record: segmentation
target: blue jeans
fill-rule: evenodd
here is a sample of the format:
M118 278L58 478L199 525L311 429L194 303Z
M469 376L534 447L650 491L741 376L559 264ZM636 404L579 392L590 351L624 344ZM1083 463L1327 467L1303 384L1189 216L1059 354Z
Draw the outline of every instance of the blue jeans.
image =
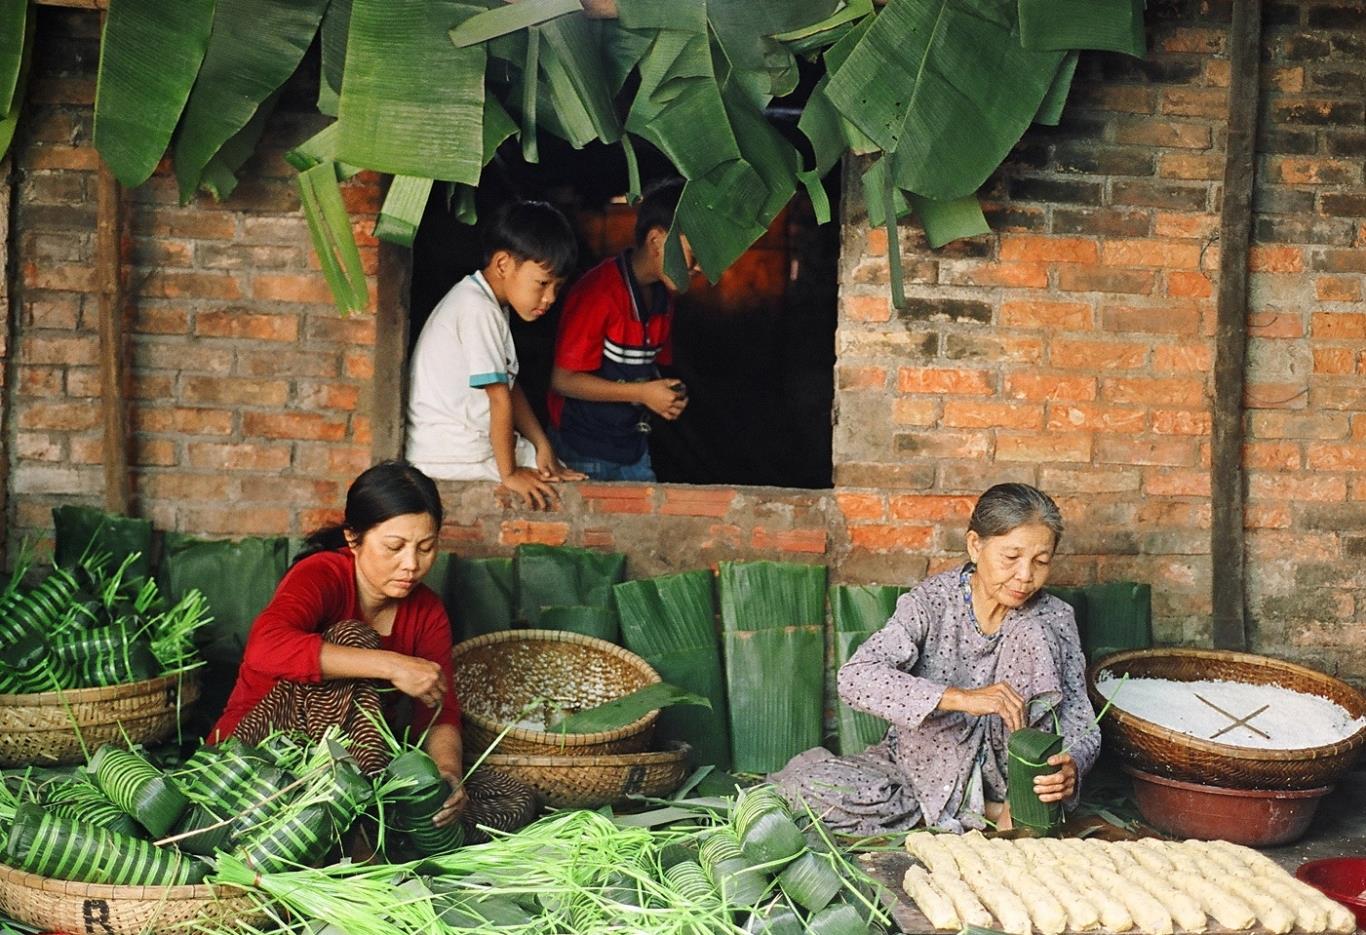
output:
M574 450L558 431L551 430L550 436L558 458L568 467L586 474L590 479L598 481L620 481L653 482L657 479L653 471L648 446L640 459L632 463L626 464L585 456Z

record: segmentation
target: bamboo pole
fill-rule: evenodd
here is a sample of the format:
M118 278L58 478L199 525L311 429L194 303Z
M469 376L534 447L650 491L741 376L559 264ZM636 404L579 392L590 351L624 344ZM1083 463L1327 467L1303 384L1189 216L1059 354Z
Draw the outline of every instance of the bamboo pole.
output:
M97 175L96 267L99 321L101 403L103 435L104 499L105 510L127 514L131 495L128 464L128 430L125 387L126 383L123 326L124 299L122 269L122 230L121 187L106 164L101 160Z

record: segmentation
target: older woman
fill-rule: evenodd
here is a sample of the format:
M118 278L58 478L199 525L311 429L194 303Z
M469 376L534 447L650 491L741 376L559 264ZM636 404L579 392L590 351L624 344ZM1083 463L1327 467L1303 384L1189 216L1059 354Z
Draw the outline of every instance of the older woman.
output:
M954 831L987 826L1011 827L1006 791L1008 733L1025 725L1060 731L1065 751L1047 760L1058 771L1038 777L1033 784L1042 802L1074 801L1082 775L1095 763L1101 739L1084 686L1085 663L1071 606L1042 591L1064 526L1058 508L1046 494L1025 484L1001 484L988 489L976 503L966 536L969 562L928 578L901 598L891 619L858 649L838 673L838 693L850 706L888 720L891 726L882 742L855 756L837 757L820 747L800 754L772 778L794 802L802 799L835 830L859 835L906 830L919 824Z

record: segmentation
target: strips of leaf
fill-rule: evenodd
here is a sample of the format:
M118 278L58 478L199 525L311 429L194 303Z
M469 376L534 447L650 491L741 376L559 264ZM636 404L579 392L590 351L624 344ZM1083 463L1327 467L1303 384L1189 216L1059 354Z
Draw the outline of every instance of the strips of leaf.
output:
M277 90L261 104L246 125L226 141L205 166L199 186L210 192L216 200L221 201L229 196L238 183L236 173L252 155L278 102L281 90Z
M538 100L541 120L549 131L568 141L575 148L581 148L598 138L598 130L593 117L578 92L567 68L555 48L546 41L541 41L539 53L540 75L544 80L539 82L538 95L545 95ZM543 40L548 27L534 27L541 32Z
M261 105L295 71L318 30L328 0L216 0L213 27L206 54L187 103L176 138L175 169L182 203L193 197L205 165L231 137L248 124Z
M463 48L546 22L569 13L582 12L582 7L578 0L523 0L517 3L498 6L472 17L450 31L450 39L456 47Z
M360 167L337 161L337 152L340 139L340 126L336 123L332 123L311 137L286 152L284 158L290 165L303 172L323 162L332 162L336 164L338 178L344 181L361 171Z
M207 50L214 7L214 0L179 0L171 4L160 0L111 0L105 19L95 103L94 145L121 184L135 188L149 178L168 146Z
M397 175L425 176L477 185L481 172L485 53L481 46L457 50L449 40L449 30L483 9L445 0L353 0L347 56L339 113L340 134L339 155L346 162Z
M28 9L28 0L0 0L0 114L7 114L12 106L15 92L18 85L24 56L24 48L27 35Z
M317 103L318 110L325 115L336 117L340 98L345 62L347 40L349 31L352 0L331 0L323 19L320 31L321 70Z
M36 24L36 17L29 17L25 25L21 55L15 90L9 108L5 111L0 111L0 159L4 158L10 146L17 128L21 113L31 66L33 42Z
M593 127L598 140L605 143L615 143L623 134L601 48L601 33L597 23L582 16L567 16L545 23L541 28L544 41L554 53L552 60L563 70L565 79L575 92Z
M1018 0L1019 41L1024 48L1034 50L1094 49L1120 52L1141 59L1146 55L1144 27L1144 0Z
M1014 39L1015 0L983 0L967 5L954 0L934 0L922 3L890 3L877 14L858 45L833 75L825 91L837 108L885 151L898 153L896 185L924 196L948 200L976 191L999 164L1033 120L1056 72L1063 53L1026 50Z
M390 186L374 229L374 235L379 239L411 248L423 216L433 183L433 179L409 176L396 176Z
M334 165L330 162L324 162L300 174L299 181L303 207L316 253L338 309L344 314L365 309L368 301L367 284L360 258L337 181Z
M1067 53L1060 64L1047 93L1034 118L1034 123L1050 126L1057 126L1060 122L1061 118L1079 60L1079 51L1073 50Z

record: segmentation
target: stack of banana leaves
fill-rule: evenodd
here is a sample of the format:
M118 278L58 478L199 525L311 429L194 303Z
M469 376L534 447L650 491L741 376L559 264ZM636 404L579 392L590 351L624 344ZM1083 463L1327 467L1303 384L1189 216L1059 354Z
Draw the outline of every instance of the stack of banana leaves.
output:
M23 555L0 593L0 694L23 694L130 683L191 670L201 664L194 648L193 633L212 620L202 593L192 590L173 606L163 599L154 580L129 574L140 563L140 553L130 553L117 566L108 552L88 552L70 567L53 567L37 585L28 588L23 583L33 565L28 554Z
M273 902L278 922L296 934L343 931L351 935L451 935L508 931L524 935L627 932L697 935L880 934L888 923L875 884L838 849L810 813L795 815L771 786L743 790L738 798L686 799L649 813L614 818L599 811L574 810L554 813L518 832L432 858L404 863L345 864L279 873L258 873L235 857L223 856L212 880L248 889Z
M334 734L312 744L304 737L280 735L254 748L234 740L200 748L175 770L162 770L144 753L111 745L101 746L86 767L70 771L25 771L0 782L0 863L50 878L117 885L170 885L201 882L223 854L231 854L255 872L274 872L312 865L326 859L359 816L374 805L374 783L362 775Z

